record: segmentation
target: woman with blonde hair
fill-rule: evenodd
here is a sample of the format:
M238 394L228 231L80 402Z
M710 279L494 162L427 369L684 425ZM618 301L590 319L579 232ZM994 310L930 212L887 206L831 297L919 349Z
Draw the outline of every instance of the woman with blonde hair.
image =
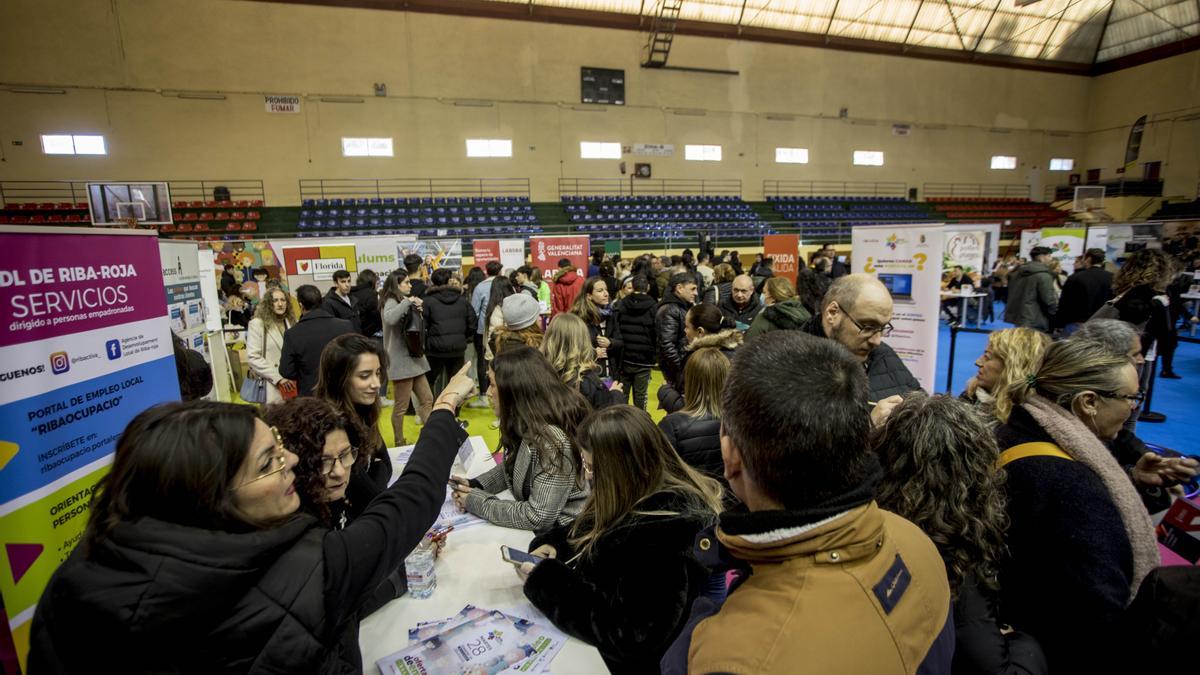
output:
M1051 343L1049 336L1042 332L1029 328L1019 327L997 331L990 334L988 344L984 352L975 362L979 372L968 380L966 389L961 396L963 400L981 407L1000 423L1007 422L1013 406L1009 387L1033 374L1040 365L1045 350Z
M811 314L798 297L793 284L785 277L771 277L763 283L763 300L765 307L752 322L744 337L748 340L760 334L773 330L798 330L811 318Z
M609 385L601 378L601 370L596 361L589 328L581 318L571 313L563 313L551 320L541 346L541 351L565 385L578 390L594 409L598 409L624 402L624 394L620 382L614 382Z
M246 354L249 376L267 382L265 405L283 401L281 390L296 392L296 382L282 376L279 371L284 332L297 322L289 295L281 288L272 288L258 305L248 327L246 337Z
M709 570L696 559L693 548L697 533L714 523L720 510L721 489L718 483L684 464L646 412L630 406L617 406L593 413L581 424L576 435L585 477L592 481L592 491L574 524L554 528L530 542L531 552L546 559L538 564L523 563L516 570L525 579L524 594L559 629L596 647L612 673L658 673L660 660L687 620L692 604L709 583Z
M1104 444L1116 437L1126 419L1143 399L1132 361L1091 341L1067 340L1050 345L1037 372L1010 385L1009 390L1014 406L1007 422L995 430L1001 454L998 464L1006 472L1010 526L1006 539L1010 554L1002 561L999 579L1002 620L1033 635L1044 649L1051 672L1106 671L1119 620L1143 579L1160 561L1154 528L1133 482Z
M720 437L721 421L721 396L730 367L730 360L717 347L703 347L692 352L685 365L684 407L678 411L667 415L658 424L672 446L687 464L704 474L719 481L726 489L726 497L733 497L724 478L724 464L721 453Z

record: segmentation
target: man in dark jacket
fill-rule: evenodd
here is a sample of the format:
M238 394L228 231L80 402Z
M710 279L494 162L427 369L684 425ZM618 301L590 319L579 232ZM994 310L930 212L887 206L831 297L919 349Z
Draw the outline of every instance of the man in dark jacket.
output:
M230 264L225 264L221 275L220 284L221 291L225 293L226 297L232 297L236 295L240 295L240 283L235 276L236 268Z
M730 293L719 300L718 307L724 316L734 321L738 330L745 331L763 308L761 301L755 294L753 280L747 275L739 275L733 280Z
M1032 260L1020 266L1009 275L1008 288L1008 301L1005 309L1004 320L1017 326L1049 332L1051 325L1051 319L1058 311L1058 301L1053 275L1048 266L1052 258L1050 248L1039 246L1033 248L1031 252Z
M381 335L382 323L378 299L378 276L373 270L365 269L359 272L354 288L350 291L350 298L357 308L361 334L370 337Z
M1068 334L1073 333L1112 297L1113 274L1104 269L1105 253L1104 249L1095 248L1087 250L1083 258L1082 267L1074 272L1063 285L1062 292L1058 302L1059 309L1052 319L1052 327L1065 329Z
M411 253L404 257L403 262L406 271L411 284L410 296L424 299L428 286L420 274L423 260L419 254Z
M351 294L352 289L351 276L347 270L339 270L333 273L334 286L330 288L320 307L333 317L349 321L353 324L355 333L359 331L360 325L359 308Z
M854 274L841 277L833 283L823 300L820 314L806 323L802 330L813 335L830 338L842 344L862 363L869 380L869 401L877 403L890 397L921 389L920 384L893 349L881 340L892 331L893 302L887 288L872 275Z
M845 263L839 260L835 247L831 244L825 244L821 250L821 255L829 261L827 273L830 279L836 280L836 279L847 275L849 272Z
M303 313L298 322L284 333L279 369L281 376L298 382L299 396L311 396L317 380L321 353L325 345L340 335L356 332L354 324L346 319L338 319L322 308L322 298L318 289L311 285L303 285L297 289L296 296Z
M425 354L430 366L427 376L436 398L444 384L462 367L466 348L475 334L477 322L476 315L460 287L450 285L452 271L448 268L441 268L431 273L432 286L427 290L423 310L426 332L426 349Z
M663 299L656 313L656 332L660 367L666 382L673 385L678 389L682 389L682 372L684 352L687 342L684 325L687 312L694 304L697 292L697 285L693 274L679 273L671 276Z
M620 374L620 380L626 393L632 392L633 404L645 411L647 405L649 381L652 367L656 364L656 301L648 294L653 283L643 275L635 275L632 279L632 293L616 303L614 311L618 328L624 342Z

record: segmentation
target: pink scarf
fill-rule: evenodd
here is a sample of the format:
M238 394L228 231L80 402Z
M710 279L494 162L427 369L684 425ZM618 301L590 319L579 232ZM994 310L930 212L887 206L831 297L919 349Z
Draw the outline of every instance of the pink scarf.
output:
M1022 405L1040 426L1048 433L1058 446L1075 460L1092 470L1101 480L1120 515L1133 553L1133 573L1129 602L1135 596L1142 581L1152 569L1160 565L1160 555L1153 524L1133 483L1111 453L1089 429L1070 412L1039 395L1034 395Z

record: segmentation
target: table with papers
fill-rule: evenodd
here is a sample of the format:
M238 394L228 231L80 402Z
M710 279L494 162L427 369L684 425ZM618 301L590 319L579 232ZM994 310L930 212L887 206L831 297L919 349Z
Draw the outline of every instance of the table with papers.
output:
M360 641L365 672L380 672L377 663L410 647L410 630L415 641L444 630L443 650L456 650L478 642L471 629L489 630L492 625L507 627L502 633L522 635L522 631L553 653L539 663L537 653L520 660L522 653L510 654L512 642L496 652L492 660L469 672L552 672L561 675L608 672L597 650L581 641L563 636L524 598L521 581L512 565L501 560L500 545L526 550L533 533L496 526L468 516L456 523L436 564L436 588L430 598L420 599L405 595L387 604L361 622ZM475 477L496 466L481 437L470 437L455 463L453 473ZM398 477L411 452L410 447L389 449L395 472ZM426 651L436 668L440 656L428 643ZM459 516L451 506L444 510L442 518ZM466 620L475 622L456 632L454 626ZM432 629L418 633L414 630L433 622ZM435 624L453 618L452 623Z

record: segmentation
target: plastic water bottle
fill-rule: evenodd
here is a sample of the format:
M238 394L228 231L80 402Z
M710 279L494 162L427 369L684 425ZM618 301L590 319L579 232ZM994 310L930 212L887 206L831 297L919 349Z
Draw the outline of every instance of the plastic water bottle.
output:
M433 545L430 541L424 541L414 549L405 560L408 590L409 595L416 598L429 598L436 587L435 557Z

